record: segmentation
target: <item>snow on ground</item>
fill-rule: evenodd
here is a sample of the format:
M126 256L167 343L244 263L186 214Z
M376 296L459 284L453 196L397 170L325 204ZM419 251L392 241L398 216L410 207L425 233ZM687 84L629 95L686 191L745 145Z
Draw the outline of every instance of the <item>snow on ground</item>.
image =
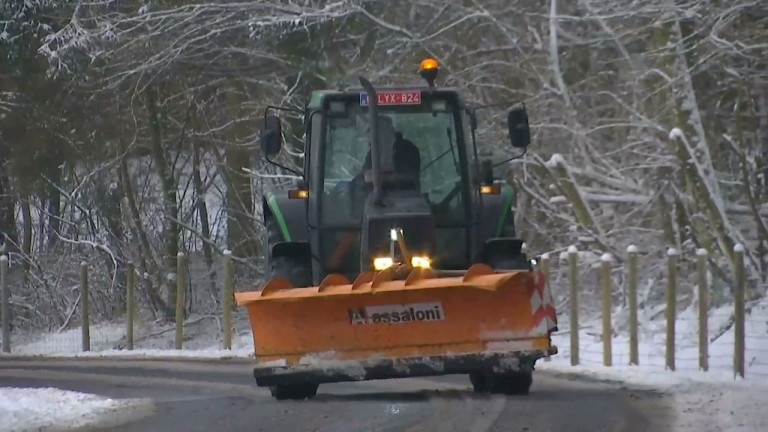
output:
M233 337L232 350L221 349L221 343L203 348L190 348L179 350L173 349L153 348L149 348L130 350L124 350L112 349L99 351L83 352L78 352L66 354L49 354L52 356L60 356L65 355L75 357L120 357L143 358L171 358L175 357L190 358L222 359L231 358L254 358L253 339L251 333L247 333ZM171 344L173 344L173 334L171 334Z
M11 347L14 355L36 355L49 354L72 355L82 351L82 330L80 326L59 332L52 332L22 335L13 338ZM118 344L125 335L125 326L117 323L104 323L91 326L90 331L91 350L96 351L108 349Z
M58 332L49 332L20 335L14 335L11 355L70 357L150 357L253 358L253 338L248 324L238 322L235 327L240 329L233 335L232 350L222 349L222 337L218 325L212 320L192 316L185 326L183 350L175 350L175 324L151 325L137 325L134 331L135 337L134 350L125 350L125 323L106 323L90 326L91 352L82 352L82 330L78 327Z
M20 388L0 387L0 417L3 431L33 431L68 430L87 427L105 428L118 425L149 414L153 408L151 401L143 399L126 399L116 400L94 395L62 390L54 388Z
M578 375L604 381L620 382L631 388L658 390L671 394L675 417L669 426L675 431L718 432L759 432L768 430L768 417L765 413L765 407L768 403L768 383L763 379L742 380L734 378L732 373L719 371L666 371L653 366L628 366L624 365L611 367L591 365L570 366L567 359L555 361L553 356L553 361L537 363L537 369Z
M692 307L680 313L676 321L676 371L670 371L665 369L665 319L651 320L644 313L640 312L639 351L639 366L629 366L629 337L622 333L612 338L613 367L603 367L601 329L599 320L588 320L580 330L580 365L570 366L570 333L566 330L553 335L553 343L558 346L560 352L549 361L537 363L537 369L579 375L599 380L620 382L629 387L652 389L668 393L673 397L676 416L671 426L674 431L735 431L768 431L768 415L764 414L768 402L768 299L764 299L753 306L745 324L746 350L746 370L744 380L733 374L734 328L726 325L732 316L733 306L717 308L709 312L709 372L700 371L698 367L698 322L696 312Z

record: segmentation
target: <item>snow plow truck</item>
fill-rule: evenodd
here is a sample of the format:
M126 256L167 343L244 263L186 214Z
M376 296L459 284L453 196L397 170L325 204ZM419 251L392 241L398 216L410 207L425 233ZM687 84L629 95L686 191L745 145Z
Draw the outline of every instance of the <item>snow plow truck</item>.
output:
M468 374L475 392L527 394L532 383L532 373L536 360L558 353L550 339L558 325L552 297L544 279L522 249L523 241L516 237L512 211L515 191L505 183L495 179L490 161L479 161L475 137L477 108L467 104L456 89L435 86L439 63L430 58L420 63L419 73L427 83L418 86L377 88L360 76L361 88L314 91L304 111L304 167L300 183L290 190L265 192L264 211L266 261L270 279L258 290L235 293L236 304L247 308L253 333L256 362L253 373L258 386L268 387L276 399L302 399L314 397L321 383L458 374ZM266 108L261 139L262 154L272 163L284 145L279 106ZM528 117L523 104L512 104L506 115L510 144L523 154L530 141Z

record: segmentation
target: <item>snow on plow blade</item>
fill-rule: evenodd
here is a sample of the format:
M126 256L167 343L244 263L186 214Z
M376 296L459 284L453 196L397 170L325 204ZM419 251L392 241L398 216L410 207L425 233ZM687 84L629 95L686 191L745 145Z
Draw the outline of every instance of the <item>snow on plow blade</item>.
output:
M537 272L515 271L496 273L487 265L477 263L460 276L440 277L439 272L428 269L390 269L376 273L363 273L353 283L340 275L329 275L318 287L294 288L285 278L276 278L268 282L261 291L235 293L236 304L247 307L252 327L257 364L254 372L258 385L269 386L299 381L329 382L464 373L483 369L530 370L536 359L557 353L548 336L556 329L556 316L551 296L541 274Z

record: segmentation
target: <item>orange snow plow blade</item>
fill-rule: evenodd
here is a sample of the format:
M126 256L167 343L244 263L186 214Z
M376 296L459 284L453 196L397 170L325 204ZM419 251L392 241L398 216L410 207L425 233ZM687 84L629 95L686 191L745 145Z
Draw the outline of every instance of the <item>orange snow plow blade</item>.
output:
M275 385L272 375L287 375L289 370L315 370L315 382L329 382L465 372L478 367L499 367L499 363L507 364L512 369L518 368L523 361L532 363L557 351L550 341L550 333L556 329L556 316L551 296L541 273L524 271L496 273L488 266L477 263L461 276L441 277L439 272L429 269L389 269L376 273L363 273L353 283L340 275L330 275L317 287L293 288L285 278L270 280L261 291L235 293L236 304L247 307L253 332L257 368L254 372L260 385ZM344 370L362 364L365 370L356 374L324 373L336 366ZM422 363L435 364L436 359L441 365L426 371Z

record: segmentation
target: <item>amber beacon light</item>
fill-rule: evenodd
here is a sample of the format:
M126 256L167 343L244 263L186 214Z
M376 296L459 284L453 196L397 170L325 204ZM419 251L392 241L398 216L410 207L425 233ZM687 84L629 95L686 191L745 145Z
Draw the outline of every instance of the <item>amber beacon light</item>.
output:
M425 79L430 87L434 87L434 82L437 76L439 68L439 64L436 60L431 58L427 58L422 61L419 66L418 71L419 75L424 79Z

